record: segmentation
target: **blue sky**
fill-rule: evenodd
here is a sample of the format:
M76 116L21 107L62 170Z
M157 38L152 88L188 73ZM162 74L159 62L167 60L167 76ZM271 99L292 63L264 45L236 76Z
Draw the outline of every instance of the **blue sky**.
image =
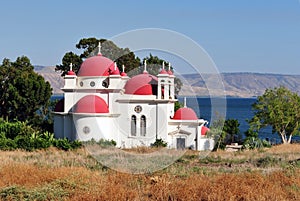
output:
M0 49L0 59L7 58L14 60L19 56L24 55L28 56L34 65L53 65L60 64L63 56L67 51L76 51L75 44L82 38L92 37L103 38L109 38L121 33L135 29L148 28L158 28L169 29L185 35L195 41L204 48L215 62L220 72L252 72L271 73L300 74L300 0L215 0L167 1L159 0L143 1L131 0L125 1L111 0L107 1L95 0L86 1L72 0L25 0L9 0L0 2L0 17L1 26Z

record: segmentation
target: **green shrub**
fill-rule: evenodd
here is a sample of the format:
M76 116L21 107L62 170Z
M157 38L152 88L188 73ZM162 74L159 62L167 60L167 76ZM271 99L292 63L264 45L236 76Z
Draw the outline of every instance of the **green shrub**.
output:
M116 146L116 142L113 140L100 139L100 140L96 143L102 147L106 148L109 147L115 147Z
M53 141L53 146L63 150L67 151L71 149L72 149L71 142L66 138L62 138L64 139L57 139Z
M268 141L259 139L258 137L247 137L244 142L243 145L243 149L260 149L266 147L271 147L271 145Z
M0 150L7 150L22 149L28 151L32 151L38 149L45 149L53 146L63 150L67 150L80 148L83 144L77 140L72 142L65 138L63 139L55 139L54 134L47 131L42 133L40 131L33 128L25 122L15 121L17 122L11 122L5 121L0 118ZM114 142L110 141L110 145Z
M13 122L5 121L2 119L0 119L0 132L4 133L7 139L8 138L13 139L19 135L23 135L26 136L30 135L34 132L37 131L31 126L27 124L29 123L25 122L17 121Z
M155 142L151 144L151 147L167 147L167 142L163 141L160 137L160 139L156 139L156 141Z
M8 138L2 137L0 137L0 149L3 150L8 151L15 150L17 147L17 145L14 140Z

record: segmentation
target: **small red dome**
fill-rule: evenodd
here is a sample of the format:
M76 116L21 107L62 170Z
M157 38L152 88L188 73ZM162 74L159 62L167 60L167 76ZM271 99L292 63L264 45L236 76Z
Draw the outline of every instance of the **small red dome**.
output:
M122 78L123 76L127 76L128 75L124 72L121 73Z
M158 80L157 77L147 73L143 73L135 76L128 80L124 88L125 88L125 92L126 94L143 95L156 95L157 93L157 84Z
M173 118L175 120L198 120L198 118L196 114L193 109L186 107L182 108L181 108L176 111Z
M76 75L74 71L69 71L68 70L67 75Z
M64 112L64 98L60 100L56 103L54 110L54 112Z
M162 69L159 74L168 74L168 72L164 69Z
M210 132L210 129L204 126L202 126L201 131L201 135L206 135L209 130Z
M109 110L107 105L105 101L100 97L93 95L87 95L79 100L76 104L74 108L74 112L77 113L109 113Z
M173 73L170 69L167 73L170 75L173 75Z
M111 60L105 57L100 54L97 55L89 58L88 58L82 63L78 73L78 76L109 76L110 72L113 72L114 70L114 62Z
M118 68L117 67L115 71L115 69L109 74L112 75L120 75L120 72Z

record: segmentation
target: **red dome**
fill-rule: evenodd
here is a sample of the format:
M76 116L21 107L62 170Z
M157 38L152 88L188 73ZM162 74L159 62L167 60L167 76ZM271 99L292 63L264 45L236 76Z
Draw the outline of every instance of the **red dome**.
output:
M79 100L76 104L74 110L75 113L109 113L109 110L107 105L105 101L101 98L97 96L93 95L87 95Z
M164 69L162 69L159 74L168 74L168 72Z
M121 76L127 76L127 75L124 71L123 73L122 71Z
M167 73L170 75L173 75L173 73L170 69Z
M55 106L54 111L55 112L64 112L64 98L60 100L59 100Z
M105 57L100 54L97 55L89 58L88 58L82 63L78 73L78 76L107 76L112 72L114 71L114 62L111 60Z
M182 108L181 108L176 111L173 118L175 120L198 120L198 118L196 114L193 109L186 107Z
M204 126L202 126L201 131L201 135L206 135L209 130L210 132L210 129Z
M76 75L74 71L69 71L68 70L67 75Z
M118 68L117 67L115 71L115 69L109 74L112 75L120 75L120 72Z
M147 73L143 73L135 76L128 80L124 88L125 88L125 92L126 94L143 95L157 95L157 84L158 80L157 77Z

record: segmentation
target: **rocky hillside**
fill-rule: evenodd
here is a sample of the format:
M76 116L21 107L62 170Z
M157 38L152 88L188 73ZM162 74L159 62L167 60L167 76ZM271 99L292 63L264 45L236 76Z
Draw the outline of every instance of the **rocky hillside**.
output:
M291 75L271 74L249 73L221 73L221 79L225 89L225 93L227 96L242 97L250 97L262 95L267 88L272 88L281 86L285 86L291 90L300 94L300 75ZM207 82L213 83L219 80L216 75L205 74L203 75L188 74L183 76L184 80L184 86L181 91L181 95L191 95L206 96L208 95L208 91L204 81L202 77L204 77ZM209 93L217 96L223 93L218 89L212 89Z
M300 75L289 75L271 74L249 73L222 73L221 78L224 85L225 91L226 96L243 97L250 97L262 95L267 88L272 88L280 86L285 86L294 91L300 94ZM206 86L206 83L216 83L218 79L217 79L216 75L208 74L184 74L181 79L183 81L184 85L181 90L180 95L191 95L204 96L213 95L217 96L225 93L217 89L210 89L209 92ZM63 87L63 78L61 77L59 72L55 72L55 67L51 67L35 66L35 71L43 76L46 80L50 82L53 89L54 94L62 93L63 92L59 89ZM203 78L205 78L205 83L203 79Z
M63 86L64 80L63 82L63 78L59 75L62 73L58 72L55 72L55 67L53 66L49 67L39 66L35 66L34 70L45 78L45 80L50 82L51 86L53 89L53 94L59 94L63 93L62 90L60 90Z

